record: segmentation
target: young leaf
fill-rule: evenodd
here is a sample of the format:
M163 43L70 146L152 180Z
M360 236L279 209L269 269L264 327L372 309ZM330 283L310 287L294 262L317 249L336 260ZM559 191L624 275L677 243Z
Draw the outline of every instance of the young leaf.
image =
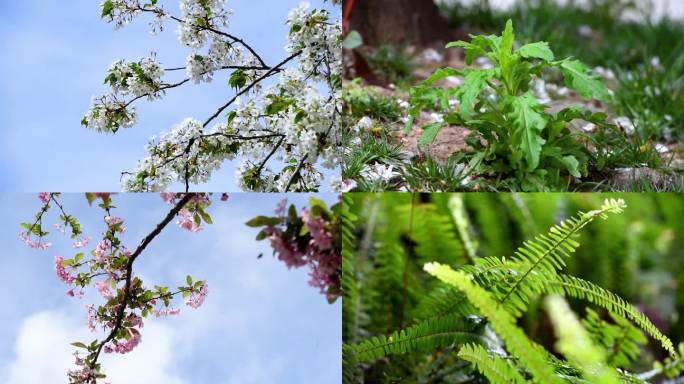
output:
M417 143L421 146L426 146L432 144L442 127L442 123L432 123L426 125L422 127L423 131Z
M535 58L543 60L549 62L554 60L554 55L549 46L547 42L537 42L533 43L530 43L523 46L516 51L524 58Z
M514 128L512 136L513 144L521 150L527 163L527 169L531 171L537 168L542 147L545 142L541 135L541 133L546 125L546 120L543 115L536 111L541 106L530 91L524 95L513 98L511 103L512 109L510 116L512 120Z
M568 59L561 61L559 67L565 79L566 85L577 90L583 97L596 99L604 101L608 99L608 91L604 83L598 78L591 75L588 67L580 61Z
M456 96L459 101L461 108L461 114L465 119L469 119L471 108L475 100L479 95L487 86L487 80L492 77L494 73L493 70L471 69L466 69L465 74L464 83L461 85L456 93Z
M512 21L509 19L506 24L505 28L502 34L502 38L501 43L499 54L499 60L502 66L508 65L511 55L515 37L513 30Z

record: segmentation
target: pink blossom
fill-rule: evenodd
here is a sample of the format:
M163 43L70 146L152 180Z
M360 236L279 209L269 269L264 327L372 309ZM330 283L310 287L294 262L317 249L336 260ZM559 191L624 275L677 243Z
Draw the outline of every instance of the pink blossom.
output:
M168 308L170 309L165 309L157 310L154 312L156 316L156 317L172 315L176 315L180 313L180 308L175 308L177 309Z
M49 242L43 242L41 237L38 241L33 240L26 232L22 232L19 234L19 238L28 246L32 248L37 249L45 250L53 244Z
M92 238L88 236L78 240L77 240L73 243L73 247L76 248L80 248L84 247L88 245L91 239Z
M307 226L312 237L312 241L319 250L327 250L332 248L333 235L326 229L326 221L321 217L311 215L308 209L303 209L301 216L303 221Z
M188 230L192 232L197 232L203 229L202 225L195 222L193 215L190 211L184 208L179 213L179 219L175 222L182 228Z
M229 194L227 193L222 193L220 200L223 202L228 201L229 199Z
M95 255L94 256L94 260L98 263L108 263L109 253L111 249L111 244L107 240L103 239L97 244L94 250Z
M115 216L106 216L104 219L106 223L110 226L112 226L123 222L123 219L119 217Z
M75 279L75 277L70 274L65 268L63 265L64 258L61 256L55 256L55 269L59 278L64 282L68 284L72 284Z
M278 215L280 217L284 217L286 213L287 202L288 202L287 198L283 198L277 205L275 211L276 215Z
M80 292L75 292L73 288L71 288L65 293L70 297L78 297L80 298L84 296L84 294L83 290L78 291Z
M204 281L202 286L198 292L193 292L190 296L186 302L187 305L191 307L196 309L200 307L203 303L208 293L208 285L206 281Z
M109 289L109 285L108 281L104 280L106 281L101 281L95 284L99 292L106 300L110 300L114 297Z
M127 318L127 321L131 323L133 325L132 326L140 328L144 327L143 318L140 316L134 313L130 313Z
M98 323L102 323L97 312L94 305L93 304L89 304L88 306L87 304L88 316L88 327L91 332L94 332Z
M60 233L64 234L66 232L66 228L61 224L59 223L55 223L54 226Z
M296 244L291 244L283 238L283 234L281 229L275 227L267 228L270 233L269 239L274 250L278 255L278 259L284 262L289 269L295 267L300 267L306 264L305 254L301 252L296 248Z
M133 350L140 343L141 339L141 334L137 329L133 328L127 328L130 336L128 340L121 341L117 341L115 345L114 349L117 353L124 354L129 352Z
M175 202L177 195L176 193L170 192L161 192L160 195L163 201L169 204L171 204L175 203Z
M38 193L38 195L39 200L44 204L45 204L49 203L51 196L52 195L48 192L42 192Z
M194 194L192 197L191 202L199 204L205 203L209 203L210 202L209 198L205 195L203 194Z

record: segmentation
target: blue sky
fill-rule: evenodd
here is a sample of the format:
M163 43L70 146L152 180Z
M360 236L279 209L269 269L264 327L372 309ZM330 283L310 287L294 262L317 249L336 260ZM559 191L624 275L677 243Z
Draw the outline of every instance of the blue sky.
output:
M113 384L121 383L134 384L166 383L174 384L339 383L341 375L341 302L330 305L317 290L308 286L306 269L287 270L286 266L272 257L268 243L253 241L258 230L244 226L245 221L259 214L269 214L283 195L234 193L226 203L216 201L210 209L215 224L198 233L190 233L171 223L136 262L136 271L147 283L174 286L182 284L187 274L209 281L209 294L204 305L195 311L181 303L180 316L147 320L143 329L141 345L129 355L107 355L103 362ZM3 214L0 236L3 251L0 255L0 290L4 293L0 310L3 325L0 329L0 382L8 384L60 384L65 382L65 370L71 366L73 348L67 344L79 340L92 340L93 336L87 330L85 305L98 300L97 293L89 292L83 300L68 298L65 294L66 286L55 276L53 259L55 255L73 256L74 251L68 238L56 232L51 235L53 246L46 251L33 250L25 246L17 237L19 222L30 220L41 204L34 194L0 194L0 210ZM127 220L123 241L132 249L170 209L156 194L115 195L116 214ZM63 195L65 207L80 219L85 231L96 239L103 229L100 210L89 208L82 194ZM307 194L289 194L288 199L299 207L307 203ZM318 195L331 203L338 198L334 195ZM51 226L58 218L51 214L45 223ZM262 251L266 255L261 259L255 258Z
M120 58L134 59L146 56L153 50L165 66L184 66L188 51L177 42L175 24L168 22L166 31L156 36L150 36L147 20L144 16L119 31L100 19L99 1L79 0L48 2L42 0L0 1L0 41L5 59L0 61L0 184L2 191L24 192L45 190L68 192L78 192L87 190L118 191L120 172L134 169L137 160L145 156L144 146L150 137L168 129L190 116L203 120L214 112L232 93L226 85L227 78L216 76L214 83L171 90L164 99L151 103L138 103L139 121L135 128L122 130L116 135L103 135L80 127L80 121L90 105L91 98L105 90L102 83L109 65ZM277 63L285 57L286 29L284 25L288 11L299 4L299 0L261 0L239 1L228 0L228 6L236 12L231 20L230 32L244 38L259 52L267 63ZM237 191L232 164L226 162L210 183L196 188L202 190ZM178 14L178 0L170 0L163 2L174 14ZM311 0L312 6L332 8L321 0Z

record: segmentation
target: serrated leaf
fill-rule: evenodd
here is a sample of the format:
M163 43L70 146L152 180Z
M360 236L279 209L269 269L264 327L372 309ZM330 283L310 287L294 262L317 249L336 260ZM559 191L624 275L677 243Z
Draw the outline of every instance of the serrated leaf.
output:
M522 96L514 97L511 102L511 106L512 110L510 116L513 127L512 142L522 153L523 158L526 160L528 172L536 169L539 164L540 153L545 140L541 137L541 133L546 125L546 118L536 110L541 106L530 91Z
M549 46L547 42L535 42L521 46L517 51L522 57L527 58L535 58L543 60L549 62L554 60L554 55Z
M493 70L471 69L465 70L465 76L463 84L458 89L456 93L456 97L459 101L461 109L461 115L466 119L468 119L470 115L470 111L475 100L479 95L487 86L487 81L493 74Z
M584 97L591 98L604 101L608 99L608 90L604 83L597 77L590 74L589 67L577 60L571 60L567 59L560 62L559 67L565 79L565 82L567 86L576 90Z
M509 19L506 24L505 28L502 34L499 56L500 63L503 65L507 65L510 60L511 55L515 37L513 29L512 20Z
M442 127L442 123L432 123L422 126L423 132L418 140L419 146L426 146L432 144Z

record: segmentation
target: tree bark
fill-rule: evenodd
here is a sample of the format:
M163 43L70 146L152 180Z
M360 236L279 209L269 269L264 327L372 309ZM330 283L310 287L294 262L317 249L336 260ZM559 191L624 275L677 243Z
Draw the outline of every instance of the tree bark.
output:
M353 0L353 5L350 15L350 29L358 31L362 36L365 44L373 46L384 44L389 44L397 46L415 45L424 47L436 43L442 43L448 40L450 35L448 23L440 14L434 0ZM345 0L345 4L351 0Z

